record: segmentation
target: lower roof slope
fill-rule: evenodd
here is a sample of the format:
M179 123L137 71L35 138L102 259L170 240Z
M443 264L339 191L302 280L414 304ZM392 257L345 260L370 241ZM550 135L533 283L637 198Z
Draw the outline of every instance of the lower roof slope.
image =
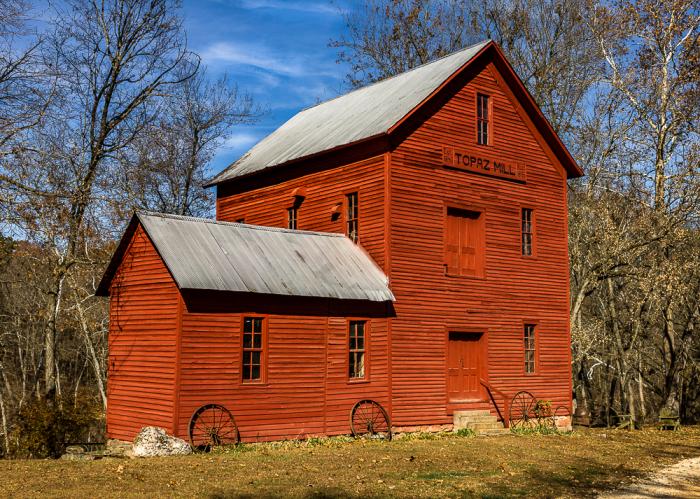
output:
M292 230L147 212L137 212L132 219L98 287L96 295L108 296L110 285L136 228L140 224L146 232L180 289L225 291L382 302L394 300L386 275L364 251L344 235L338 234Z

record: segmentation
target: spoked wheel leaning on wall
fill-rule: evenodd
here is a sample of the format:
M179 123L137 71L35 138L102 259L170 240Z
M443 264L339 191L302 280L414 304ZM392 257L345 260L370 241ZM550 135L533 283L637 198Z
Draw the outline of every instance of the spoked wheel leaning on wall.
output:
M208 451L213 447L227 445L234 445L239 443L240 437L238 429L233 416L231 412L223 406L219 404L207 404L198 408L191 417L189 424L188 432L190 443L195 450Z
M350 422L352 434L355 438L366 436L366 437L390 440L392 439L391 425L389 417L386 411L378 402L371 400L359 400L353 407L350 414Z
M513 398L511 402L509 413L510 428L517 429L530 429L537 427L537 416L535 412L537 401L531 393L526 391L519 391Z

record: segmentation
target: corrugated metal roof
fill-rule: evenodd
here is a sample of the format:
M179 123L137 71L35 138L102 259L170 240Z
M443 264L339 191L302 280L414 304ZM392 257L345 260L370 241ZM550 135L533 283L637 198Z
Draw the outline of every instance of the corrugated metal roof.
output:
M278 129L261 141L239 159L211 180L209 186L230 179L247 175L268 168L385 133L415 108L453 74L475 56L490 40L486 40L445 57L398 75L364 87L299 112Z
M180 289L231 291L296 296L377 301L393 301L394 297L388 286L388 279L376 264L363 250L344 235L276 228L146 212L139 212L136 216L157 249Z

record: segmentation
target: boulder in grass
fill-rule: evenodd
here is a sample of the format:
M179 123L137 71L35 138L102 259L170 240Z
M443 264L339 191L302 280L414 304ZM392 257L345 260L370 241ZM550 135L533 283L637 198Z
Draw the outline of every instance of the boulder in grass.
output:
M187 442L179 438L168 435L164 429L150 426L142 428L138 435L135 437L133 445L133 456L139 457L171 456L176 455L187 455L192 453L192 448Z

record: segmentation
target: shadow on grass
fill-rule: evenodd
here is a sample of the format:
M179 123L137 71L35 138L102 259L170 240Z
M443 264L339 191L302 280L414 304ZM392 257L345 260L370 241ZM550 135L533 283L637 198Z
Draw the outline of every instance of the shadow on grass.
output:
M308 499L332 499L358 497L360 494L351 494L339 488L325 488L311 491L301 496ZM215 493L208 497L212 499L270 499L282 497L286 495L283 490L276 493L251 494L234 492ZM363 493L362 498L378 498L385 496L381 494L369 494Z
M615 466L582 458L568 459L565 467L560 467L557 471L553 472L534 466L524 472L523 480L518 480L518 486L514 487L512 482L502 481L489 485L489 489L482 497L486 498L509 497L543 497L558 496L565 493L575 497L595 497L601 492L619 487L623 481L629 481L644 474L623 465Z

